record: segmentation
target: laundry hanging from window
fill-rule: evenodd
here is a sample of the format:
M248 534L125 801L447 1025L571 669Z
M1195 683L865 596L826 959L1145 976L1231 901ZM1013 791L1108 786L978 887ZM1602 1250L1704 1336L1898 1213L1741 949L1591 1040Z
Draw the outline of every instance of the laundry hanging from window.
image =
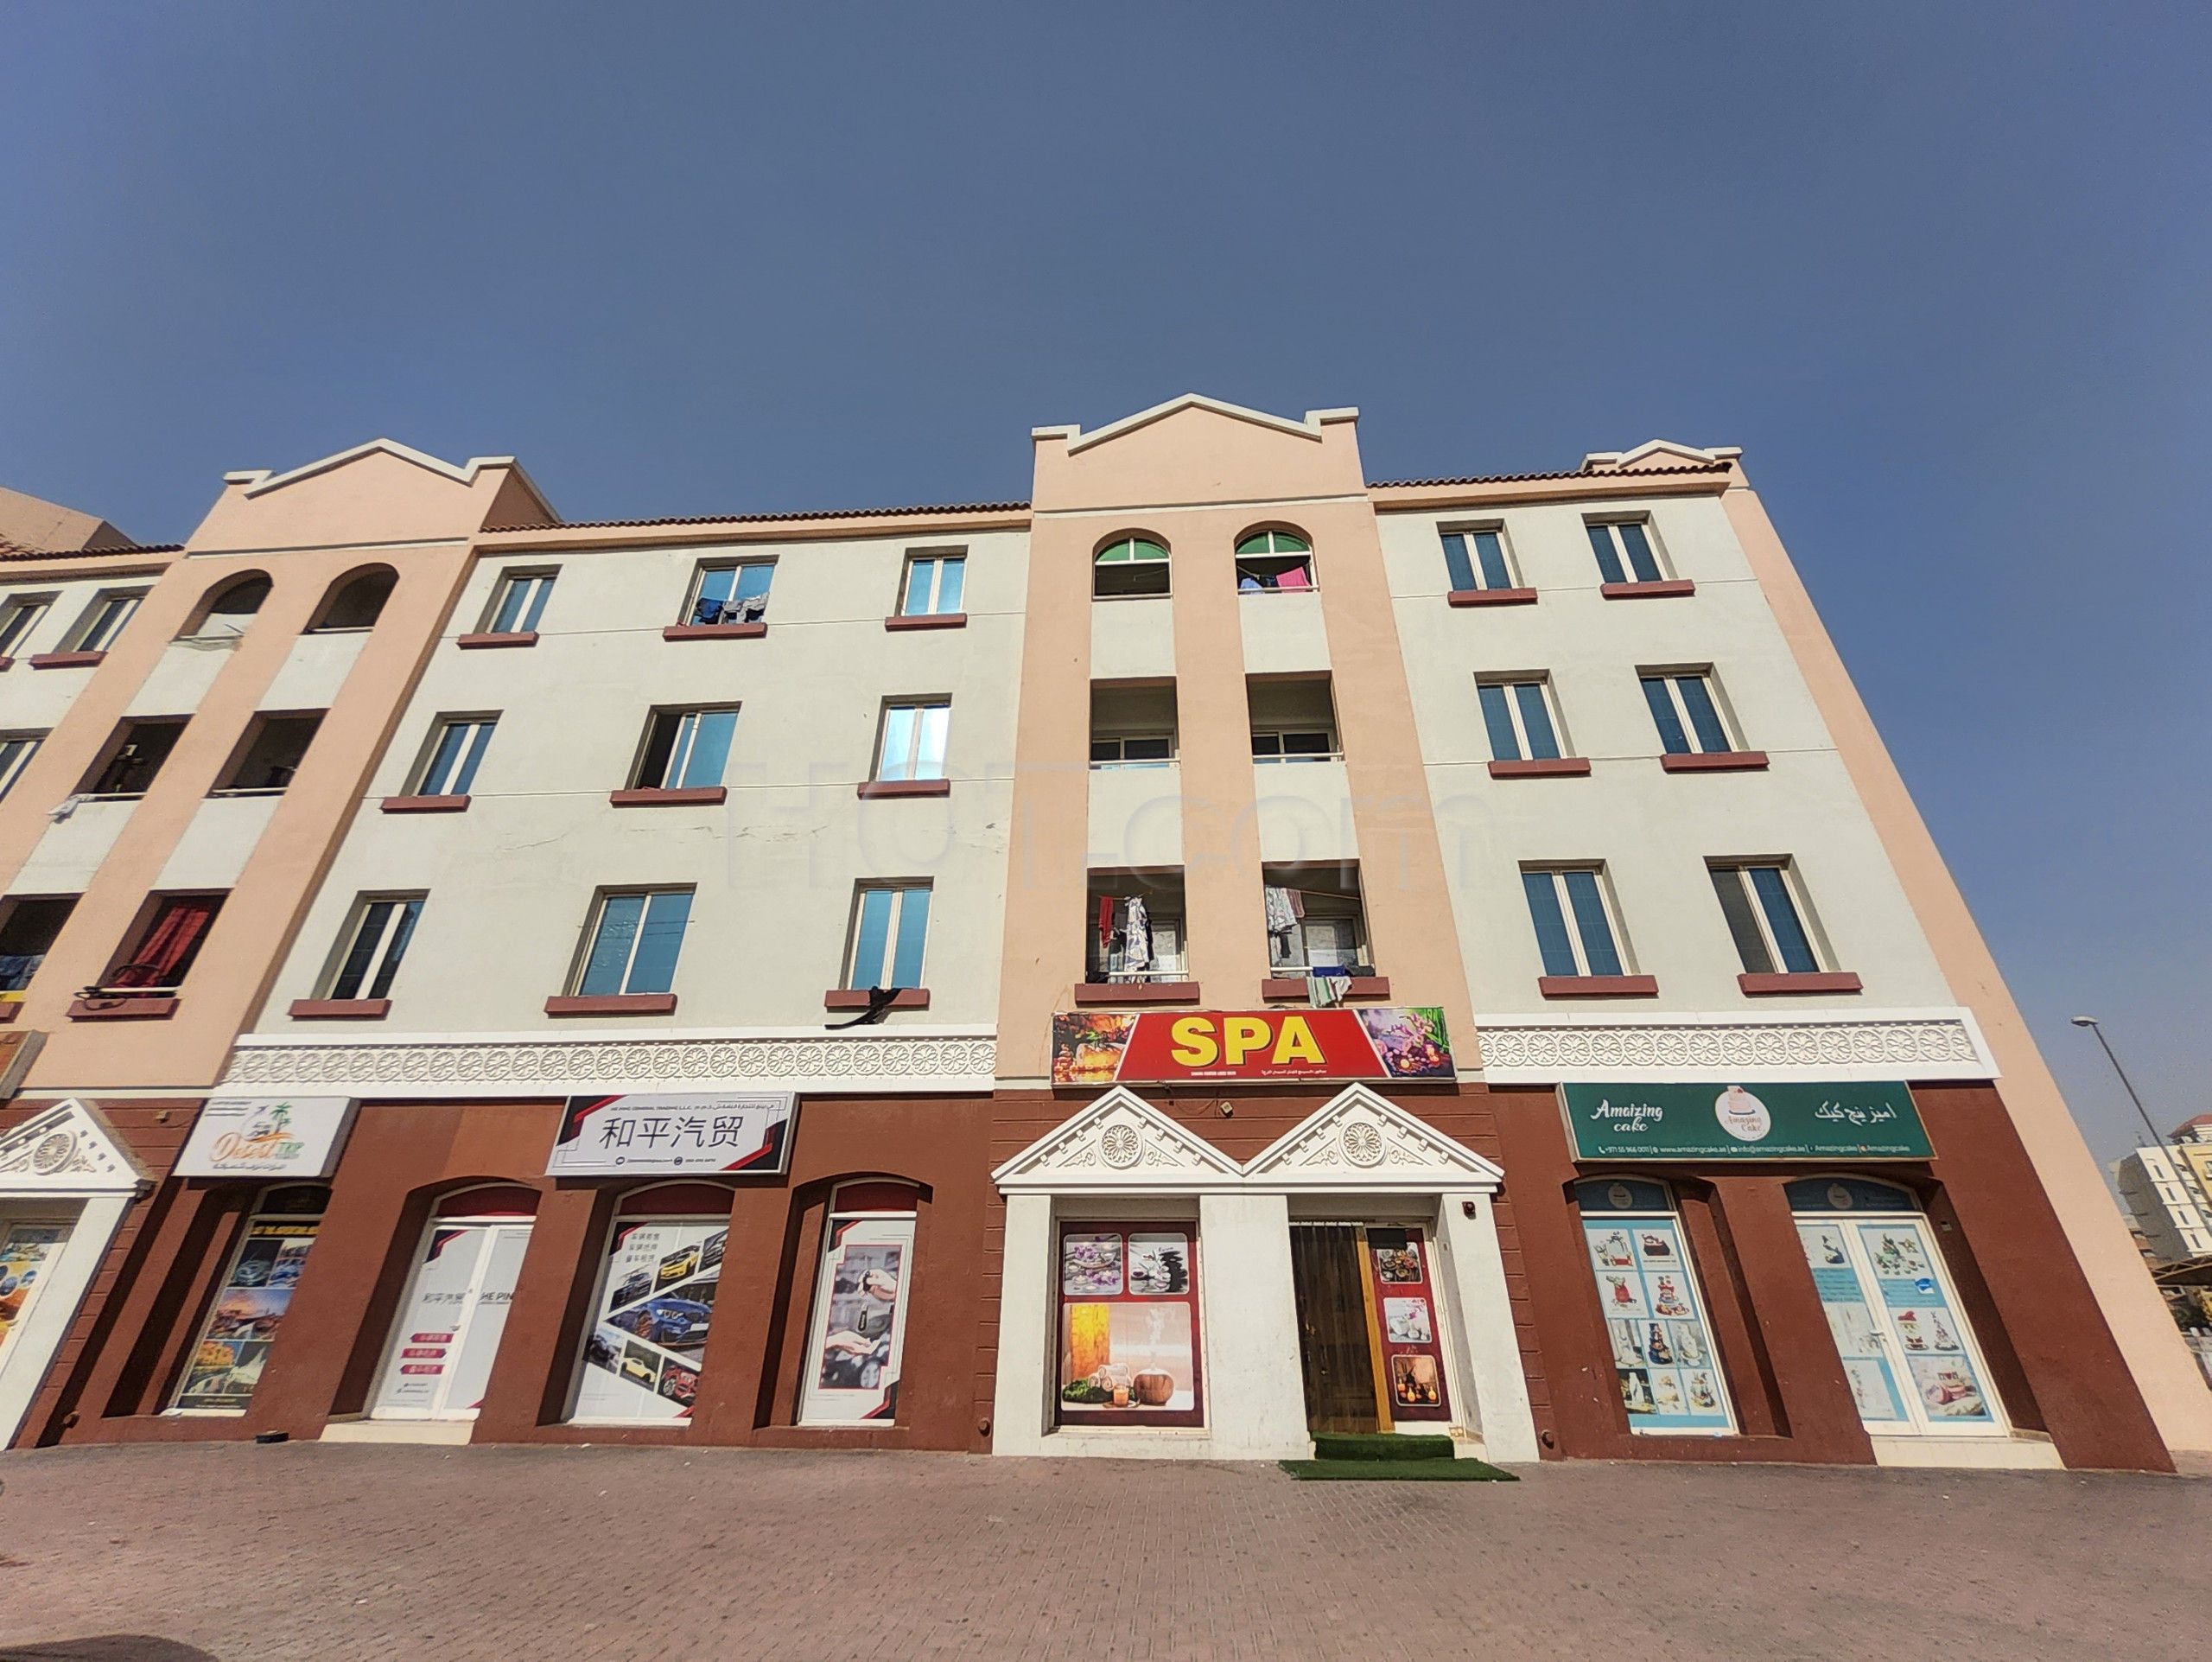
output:
M1089 973L1092 981L1142 981L1180 979L1184 973L1182 918L1171 913L1155 914L1154 904L1142 896L1100 895L1096 903L1096 946Z
M166 899L131 959L116 971L106 984L118 989L144 990L174 988L181 984L220 907L220 897L198 896Z

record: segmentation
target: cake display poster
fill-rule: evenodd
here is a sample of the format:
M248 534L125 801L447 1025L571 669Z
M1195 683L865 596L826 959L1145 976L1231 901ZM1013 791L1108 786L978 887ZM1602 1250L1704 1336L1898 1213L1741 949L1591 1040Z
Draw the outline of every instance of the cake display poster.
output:
M1052 1078L1056 1086L1105 1086L1116 1083L1394 1079L1450 1081L1456 1074L1443 1012L1437 1007L1364 1007L1316 1009L1213 1012L1069 1011L1054 1016Z

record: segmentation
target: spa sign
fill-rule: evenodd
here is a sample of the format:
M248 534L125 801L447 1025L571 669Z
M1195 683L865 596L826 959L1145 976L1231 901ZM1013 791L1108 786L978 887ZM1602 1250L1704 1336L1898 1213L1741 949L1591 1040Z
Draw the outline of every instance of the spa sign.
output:
M1567 1084L1560 1087L1569 1132L1577 1159L1706 1160L1926 1159L1933 1150L1908 1088L1903 1082L1847 1083L1667 1084Z
M1063 1012L1053 1017L1053 1084L1086 1086L1138 1082L1250 1082L1284 1080L1452 1079L1454 1069L1442 1010L1433 1007L1366 1007L1298 1010L1147 1012Z

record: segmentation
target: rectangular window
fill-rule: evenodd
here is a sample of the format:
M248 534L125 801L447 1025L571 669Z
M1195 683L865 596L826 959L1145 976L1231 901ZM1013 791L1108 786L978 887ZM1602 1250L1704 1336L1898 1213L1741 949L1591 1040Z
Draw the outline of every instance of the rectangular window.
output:
M1735 1430L1730 1402L1672 1194L1658 1184L1631 1178L1611 1178L1577 1184L1575 1195L1630 1430L1634 1434L1731 1435Z
M1338 755L1333 734L1324 729L1293 729L1266 732L1255 731L1250 737L1255 761L1304 761L1332 759Z
M1181 873L1094 873L1086 896L1086 980L1091 983L1176 981L1186 978L1185 888Z
M1168 1220L1123 1225L1083 1222L1063 1226L1058 1239L1057 1416L1062 1424L1202 1424L1194 1246L1198 1232L1192 1222Z
M1552 715L1545 678L1479 681L1477 689L1494 761L1556 760L1563 755Z
M885 1181L846 1184L833 1195L825 1227L798 1417L800 1423L890 1423L895 1418L907 1304L902 1291L911 1277L918 1195L913 1188Z
M271 794L283 793L289 786L321 723L322 713L257 716L249 738L230 768L219 778L215 794Z
M67 650L80 652L105 652L131 618L144 595L145 590L105 591L97 595L78 622L68 641Z
M181 1414L243 1414L248 1407L319 1229L329 1190L319 1185L302 1185L267 1192L255 1210L187 1360L169 1411Z
M879 987L921 988L932 888L927 884L862 884L857 888L845 988L864 990Z
M1324 675L1281 678L1248 677L1248 704L1252 753L1255 761L1306 761L1332 759L1340 754L1331 678Z
M683 619L688 624L703 626L764 621L774 570L773 561L702 564L696 576Z
M903 615L941 615L958 613L963 609L965 555L957 551L910 554L906 565L900 608Z
M497 716L456 716L440 718L414 793L425 796L467 795L498 720Z
M1500 532L1493 528L1461 531L1442 531L1440 536L1452 589L1459 592L1510 589L1515 586Z
M600 898L575 990L581 997L670 993L695 891L689 888L607 893Z
M0 608L0 657L14 656L26 646L30 631L45 617L54 598L53 595L13 595Z
M1178 713L1175 685L1171 682L1156 684L1093 683L1091 696L1090 757L1092 766L1103 767L1163 767L1171 764L1177 754Z
M1357 865L1263 866L1263 908L1271 976L1300 976L1314 968L1341 968L1356 974L1372 974Z
M85 794L104 797L126 797L143 794L151 785L186 728L185 718L124 721L107 755L84 788Z
M735 707L655 710L632 785L641 789L709 788L722 784L738 713Z
M1094 737L1090 742L1090 760L1094 767L1165 767L1174 760L1174 737L1173 733Z
M1605 892L1601 866L1523 869L1522 876L1546 977L1620 976L1626 972Z
M45 735L41 730L0 734L0 800L4 799L36 752Z
M588 1340L571 1418L580 1421L679 1422L688 1418L696 1402L727 1239L728 1215L726 1193L720 1213L703 1208L694 1216L617 1217L606 1252L592 1336Z
M358 903L347 944L323 997L336 1001L385 998L414 933L425 896L417 895L385 896L364 896Z
M77 902L78 896L22 897L7 902L4 918L0 918L0 995L22 993L29 984Z
M1710 670L1646 671L1640 675L1642 689L1667 755L1726 753L1735 748L1722 717Z
M502 574L483 632L498 634L536 632L557 574L550 570L509 571Z
M1713 886L1746 973L1815 973L1822 968L1796 895L1789 862L1778 861L1713 863L1709 868Z
M883 781L939 780L945 777L944 766L950 714L949 701L888 704L885 707L874 778Z
M139 939L101 984L105 988L137 990L171 990L181 985L226 899L225 895L167 896L159 900Z
M1663 575L1646 520L1637 519L1592 522L1586 528L1605 582L1611 583L1662 581Z

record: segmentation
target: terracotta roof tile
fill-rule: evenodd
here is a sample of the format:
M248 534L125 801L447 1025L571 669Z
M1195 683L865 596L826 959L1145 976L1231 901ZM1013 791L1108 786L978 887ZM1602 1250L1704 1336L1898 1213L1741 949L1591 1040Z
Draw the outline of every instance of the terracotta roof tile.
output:
M1686 464L1635 468L1616 472L1589 471L1584 469L1478 476L1369 481L1368 489L1379 489L1577 480L1719 473L1727 471L1732 463L1724 462L1704 464Z
M591 521L565 521L552 525L486 526L486 534L499 534L609 528L644 528L870 518L932 514L946 515L1027 511L1031 505L1026 500L950 505L934 505L765 513L742 513Z
M0 561L109 558L182 551L182 544L149 545L130 544L87 549L41 550L29 548L0 538Z

